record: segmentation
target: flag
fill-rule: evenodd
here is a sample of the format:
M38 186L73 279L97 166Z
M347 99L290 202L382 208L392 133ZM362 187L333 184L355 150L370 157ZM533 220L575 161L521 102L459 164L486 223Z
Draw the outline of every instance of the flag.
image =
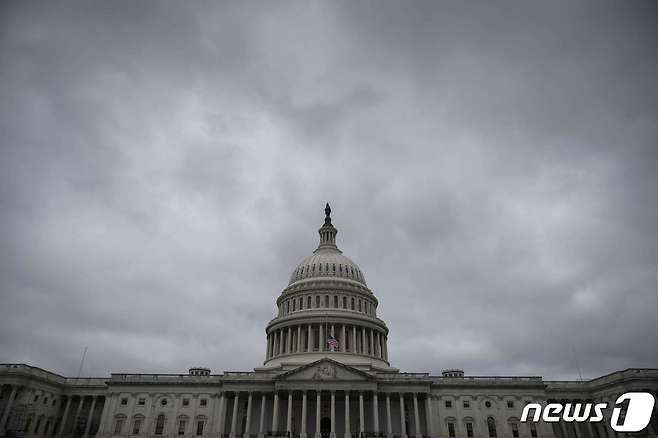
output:
M339 344L335 337L334 337L331 335L330 334L327 340L327 344L331 347L335 349L339 347Z

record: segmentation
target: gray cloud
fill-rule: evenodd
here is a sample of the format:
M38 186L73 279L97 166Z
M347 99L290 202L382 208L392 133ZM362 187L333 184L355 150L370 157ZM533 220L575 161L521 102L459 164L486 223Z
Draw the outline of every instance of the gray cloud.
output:
M590 377L626 367L655 367L658 363L655 347L658 270L658 166L657 11L653 2L507 3L415 2L195 4L170 2L88 3L7 2L2 5L0 108L0 362L27 362L66 374L75 374L83 347L90 346L84 373L102 375L113 371L178 372L198 363L216 370L248 370L263 362L265 323L274 316L275 302L296 263L315 248L325 200L332 201L340 248L363 268L391 331L392 364L408 371L432 371L457 365L470 374L530 374L556 378Z

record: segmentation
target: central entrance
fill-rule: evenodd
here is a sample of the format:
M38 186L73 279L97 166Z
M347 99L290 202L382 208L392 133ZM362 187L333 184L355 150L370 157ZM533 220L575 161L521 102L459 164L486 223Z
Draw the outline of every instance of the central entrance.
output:
M331 427L331 422L330 418L326 417L322 417L324 418L321 418L320 427L321 438L328 438L330 437Z

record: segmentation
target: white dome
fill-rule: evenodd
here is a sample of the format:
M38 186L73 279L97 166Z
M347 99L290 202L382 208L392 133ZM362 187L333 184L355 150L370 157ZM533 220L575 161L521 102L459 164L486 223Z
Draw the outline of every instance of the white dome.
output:
M320 248L315 253L301 261L293 272L290 279L289 285L301 280L312 278L333 277L348 279L366 285L366 281L359 267L350 259L341 253L339 250L331 248Z

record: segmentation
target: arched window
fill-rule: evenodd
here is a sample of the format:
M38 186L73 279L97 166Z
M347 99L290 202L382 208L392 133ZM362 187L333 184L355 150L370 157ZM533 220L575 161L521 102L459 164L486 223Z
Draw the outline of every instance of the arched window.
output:
M202 436L204 431L205 424L207 419L205 416L197 416L196 419L196 435L198 436Z
M496 437L497 435L495 419L492 417L488 417L487 420L487 424L489 435L489 437Z
M182 415L178 417L178 427L177 434L180 435L185 435L186 429L189 422L189 418L185 415Z
M157 417L156 421L155 432L156 435L162 435L164 430L165 420L165 415L160 413Z
M143 422L144 420L144 416L142 415L134 415L133 420L132 435L139 435L141 431Z
M303 297L300 297L299 300L299 309L302 310L303 308Z
M474 435L474 425L475 423L473 418L471 417L467 417L463 419L463 421L464 429L466 433L466 437L468 438L472 438Z
M346 309L347 307L347 299L344 295L342 300L343 302L343 309Z
M309 308L310 309L312 304L312 300L311 296L308 296L307 299L307 308Z
M351 310L355 310L355 299L353 296L351 299Z
M118 415L115 417L114 430L114 434L117 435L121 434L125 423L126 416L124 415Z
M456 436L455 431L455 423L453 422L448 422L447 424L448 434L449 432L449 437L453 438Z

